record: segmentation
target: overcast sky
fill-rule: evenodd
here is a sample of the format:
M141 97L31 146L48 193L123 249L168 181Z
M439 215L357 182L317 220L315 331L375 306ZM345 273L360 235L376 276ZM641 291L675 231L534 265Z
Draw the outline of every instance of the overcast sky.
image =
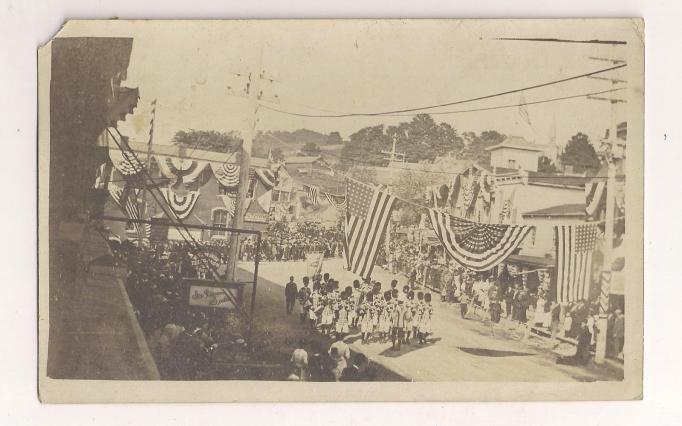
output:
M279 81L264 83L262 89L266 98L277 94L281 102L273 107L290 111L323 114L330 112L374 112L424 106L480 96L545 82L612 66L609 62L590 60L590 56L626 57L625 47L608 45L498 41L495 37L549 37L583 39L622 39L624 28L567 21L540 25L517 21L457 22L408 21L346 21L260 22L256 25L246 22L156 22L152 28L142 21L128 27L134 41L126 85L140 88L140 106L133 117L121 125L122 130L143 140L148 131L149 103L158 100L154 143L167 144L178 130L196 129L226 131L244 129L247 99L229 95L228 86L240 90L246 82L231 73L247 72L255 66L260 44L264 71ZM602 136L611 119L610 103L581 98L527 107L531 125L522 119L518 108L435 116L436 121L447 121L460 132L494 130L511 135L519 135L539 143L548 143L554 133L558 143L562 144L578 131L586 132L593 141ZM293 130L305 128L326 133L338 130L344 138L365 126L409 121L406 117L300 118L260 109L257 130ZM525 101L532 101L610 89L610 82L589 78L524 92ZM448 111L519 103L520 93L487 100L431 110ZM618 70L603 76L620 77Z

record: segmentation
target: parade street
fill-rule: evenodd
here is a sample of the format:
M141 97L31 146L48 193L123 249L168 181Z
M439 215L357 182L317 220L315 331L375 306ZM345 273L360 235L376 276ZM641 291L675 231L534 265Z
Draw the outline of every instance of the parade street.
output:
M511 330L505 321L491 329L490 321L484 321L470 311L467 319L460 319L459 306L440 302L439 294L435 294L433 332L426 346L404 345L400 351L391 351L391 342L361 344L359 334L352 332L346 339L352 350L364 353L372 361L409 380L416 381L577 381L622 380L622 370L608 365L598 367L592 364L586 367L565 366L555 364L557 356L547 348L547 340L535 337L524 341L522 332ZM304 328L297 321L295 313L287 317L285 311L284 286L291 274L301 286L301 278L309 273L307 262L262 262L259 266L259 284L255 320L258 325L260 317L279 325ZM329 272L332 277L340 281L342 288L352 283L356 276L343 268L343 260L338 258L324 260L323 272ZM376 267L372 277L387 287L393 276L384 269ZM406 277L398 275L399 288L406 283ZM280 294L264 294L280 291L272 282L281 287ZM252 263L243 263L242 268L253 267Z

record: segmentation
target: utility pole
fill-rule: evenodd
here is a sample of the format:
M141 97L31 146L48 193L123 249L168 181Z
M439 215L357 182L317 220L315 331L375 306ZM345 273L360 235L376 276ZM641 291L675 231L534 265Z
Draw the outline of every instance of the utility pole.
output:
M611 284L613 256L614 222L616 186L616 164L618 160L614 154L617 143L617 104L626 103L625 99L589 97L590 100L610 101L611 111L609 133L601 149L607 166L606 203L605 217L604 254L602 270L600 276L599 318L597 324L598 332L596 338L595 363L604 364L606 355L609 300ZM614 65L626 62L621 59L601 58L590 57L590 59L612 62ZM617 78L610 78L611 85L614 90L618 83L625 83L625 80Z
M595 363L600 364L604 363L606 354L609 301L612 274L611 267L613 260L614 216L615 200L616 166L612 159L608 163L608 173L606 189L606 207L604 253L603 267L600 277L601 286L599 304L598 332L596 342L595 359Z
M157 100L155 99L151 103L152 107L152 111L150 123L149 137L147 150L147 154L145 162L145 168L150 176L152 171L150 170L151 162L152 151L156 109ZM140 215L142 219L149 219L151 215L150 216L150 212L149 205L147 201L147 185L144 185L142 191L142 204L141 215Z
M405 160L405 153L400 153L396 152L397 135L393 135L392 140L392 150L390 151L381 151L382 154L386 154L388 155L387 159L389 160L389 163L396 162L404 162Z
M250 184L249 174L251 162L251 156L257 118L258 101L261 95L260 83L263 76L262 65L262 49L257 55L257 60L256 65L248 75L248 79L245 89L245 94L248 100L247 113L247 118L243 136L243 141L240 156L240 165L239 182L235 204L232 227L238 229L243 228L245 215L245 205L247 194ZM239 253L239 235L235 234L231 236L228 257L228 262L226 274L228 278L234 280L237 260Z

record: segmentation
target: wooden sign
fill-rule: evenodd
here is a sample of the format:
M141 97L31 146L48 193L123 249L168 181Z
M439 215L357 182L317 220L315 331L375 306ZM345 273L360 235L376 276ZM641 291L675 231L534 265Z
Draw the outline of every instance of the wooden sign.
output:
M234 309L235 307L229 296L228 289L224 288L203 286L191 285L189 289L189 306L196 306L213 308Z

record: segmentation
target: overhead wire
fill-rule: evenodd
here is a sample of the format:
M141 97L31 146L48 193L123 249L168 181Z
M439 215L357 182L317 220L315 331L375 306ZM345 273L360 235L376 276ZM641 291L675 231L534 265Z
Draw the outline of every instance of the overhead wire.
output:
M425 113L431 115L448 115L475 112L480 112L503 109L554 102L604 94L624 90L628 87L620 87L601 91L591 92L574 95L544 99L536 101L525 102L488 107L450 111L437 111ZM261 104L264 108L272 111L295 116L305 116L298 113L279 109ZM381 115L385 117L412 117L421 113L416 113L412 114L408 113L403 113L401 114L393 114Z
M313 114L297 113L293 115L311 118L338 118L368 116L385 116L389 115L409 112L420 111L472 102L506 95L549 86L587 77L619 69L627 66L627 64L621 64L615 66L551 81L486 95L465 99L438 104L379 112L360 112L333 114ZM267 107L269 109L275 110L275 108Z

